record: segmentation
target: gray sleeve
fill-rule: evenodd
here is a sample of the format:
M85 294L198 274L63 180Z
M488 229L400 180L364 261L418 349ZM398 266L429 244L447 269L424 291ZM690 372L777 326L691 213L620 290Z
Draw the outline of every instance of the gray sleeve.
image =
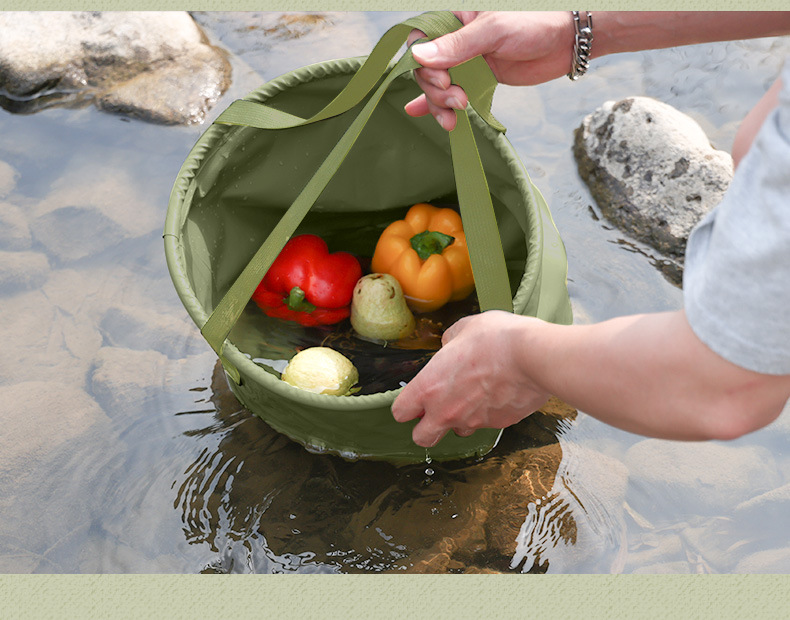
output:
M770 374L790 374L790 60L782 72L783 85L778 106L765 121L747 155L743 158L721 203L698 224L688 240L683 286L685 311L693 331L711 349L736 365L758 372Z

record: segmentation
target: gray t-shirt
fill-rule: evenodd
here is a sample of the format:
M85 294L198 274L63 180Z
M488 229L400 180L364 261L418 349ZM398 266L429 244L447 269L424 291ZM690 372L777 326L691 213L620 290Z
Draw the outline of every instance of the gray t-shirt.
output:
M778 108L767 117L747 155L743 158L721 203L702 220L693 231L688 241L683 285L686 314L693 331L712 350L738 366L766 374L790 374L790 59L782 71L782 85Z

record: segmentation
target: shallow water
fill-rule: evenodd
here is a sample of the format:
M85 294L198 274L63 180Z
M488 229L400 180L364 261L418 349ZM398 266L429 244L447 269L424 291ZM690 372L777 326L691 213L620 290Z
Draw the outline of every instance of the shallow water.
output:
M0 261L11 264L11 253L29 252L46 257L29 281L0 280L0 332L6 344L0 366L3 432L0 444L0 571L14 573L177 572L595 572L790 572L790 545L784 525L790 508L790 412L763 430L731 443L682 444L649 440L610 428L557 403L507 431L492 453L478 461L400 467L308 453L242 408L229 391L212 354L176 297L165 264L161 235L171 185L187 153L205 127L161 127L97 112L53 108L26 117L0 111L0 159L16 172L0 188L0 211L13 214L33 234L27 250L1 247ZM494 111L549 205L568 252L570 289L576 322L598 321L617 315L679 308L682 294L657 271L651 251L605 224L577 173L571 151L572 133L584 116L607 100L634 95L654 96L693 116L718 148L729 149L740 119L770 83L790 45L787 40L767 39L625 55L595 61L590 74L577 84L564 79L533 88L499 88ZM406 13L332 14L305 22L283 20L278 14L209 13L195 15L214 42L230 51L234 83L212 112L212 119L235 98L290 69L331 58L365 54L385 30Z

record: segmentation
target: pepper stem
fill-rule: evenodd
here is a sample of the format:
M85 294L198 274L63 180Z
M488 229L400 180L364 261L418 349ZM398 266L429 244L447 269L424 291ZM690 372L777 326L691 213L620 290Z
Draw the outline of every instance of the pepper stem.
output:
M316 310L316 306L310 303L305 300L305 292L300 287L296 286L291 289L291 290L287 298L284 298L285 303L289 309L298 312L303 312L310 313Z
M425 260L429 258L432 254L441 254L443 250L453 243L456 238L437 231L424 231L413 236L410 240L411 245L418 255L420 259Z

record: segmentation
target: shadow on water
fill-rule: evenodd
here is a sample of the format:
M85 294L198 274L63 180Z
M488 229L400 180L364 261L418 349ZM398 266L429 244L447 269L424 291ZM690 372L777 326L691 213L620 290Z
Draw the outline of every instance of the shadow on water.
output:
M216 410L211 425L184 433L194 438L221 437L215 449L206 448L174 483L174 507L181 512L184 535L190 544L205 544L217 557L202 569L206 573L338 572L343 573L385 572L448 573L479 572L548 572L554 547L571 547L577 543L577 527L573 494L559 488L568 482L557 479L564 453L559 439L575 418L577 412L554 400L542 410L506 431L501 442L486 459L402 466L372 461L348 461L332 456L311 454L244 409L230 392L219 364L212 377L210 401Z

